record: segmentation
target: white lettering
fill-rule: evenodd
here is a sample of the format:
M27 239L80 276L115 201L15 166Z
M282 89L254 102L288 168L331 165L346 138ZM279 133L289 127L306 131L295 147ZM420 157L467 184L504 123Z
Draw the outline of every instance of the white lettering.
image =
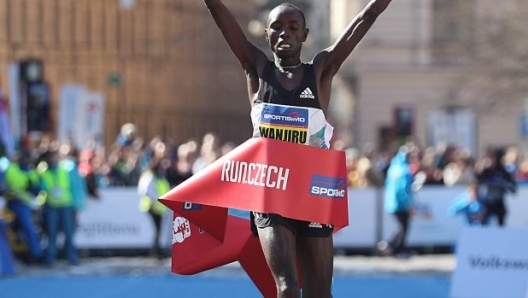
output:
M254 168L255 170L256 164L254 163L250 163L248 168L247 183L253 185L255 184L253 183L255 183L253 179L251 179L252 175L251 175Z
M290 169L271 165L256 163L250 163L237 161L227 160L222 165L221 181L236 183L253 185L258 186L286 190L288 182Z
M222 166L222 168L221 181L225 181L229 182L229 173L231 165L231 163L229 162L225 162Z
M288 179L289 173L289 169L285 169L281 167L279 170L277 182L277 189L280 189L281 182L284 182L284 184L282 188L282 190L285 190L287 186ZM284 170L284 175L283 173Z
M264 181L265 178L268 173L266 171L268 167L268 165L263 164L261 165L262 169L261 174L259 178L259 185L262 186L266 186L266 185Z
M330 197L344 197L345 195L345 190L343 189L336 189L320 187L316 186L312 186L311 191L312 194L325 196Z
M236 182L241 183L246 183L246 178L245 178L247 174L248 170L248 166L247 162L240 162L239 167L239 174L238 178Z
M283 121L298 122L306 122L306 119L303 117L294 117L282 115L266 114L264 114L263 118L267 119Z
M272 173L273 171L276 175L278 172L278 168L275 166L269 166L268 168L266 182L266 187L271 188L275 188L276 184L277 183L273 180L272 179Z
M257 170L255 176L253 177L255 177L254 181L254 185L260 186L259 180L260 178L260 176L262 165L257 163L256 166Z

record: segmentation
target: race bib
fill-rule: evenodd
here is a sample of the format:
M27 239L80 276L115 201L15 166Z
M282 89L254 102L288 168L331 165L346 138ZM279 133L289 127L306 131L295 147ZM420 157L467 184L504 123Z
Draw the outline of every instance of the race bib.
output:
M260 137L279 140L299 144L308 145L328 149L330 146L329 142L332 137L333 131L333 127L327 123L325 116L322 110L317 108L289 106L266 103L262 103L252 106L251 117L253 125L253 137Z
M309 111L305 108L284 106L272 105L265 105L263 108L260 116L259 133L261 137L301 144L308 144Z

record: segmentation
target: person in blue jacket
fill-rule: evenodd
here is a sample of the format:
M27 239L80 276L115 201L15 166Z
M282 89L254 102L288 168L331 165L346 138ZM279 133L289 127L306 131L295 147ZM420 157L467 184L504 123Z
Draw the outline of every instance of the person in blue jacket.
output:
M464 224L473 226L482 224L485 208L478 200L478 185L476 182L470 184L465 191L456 197L455 198L453 203L450 208L449 213L452 216L462 215L464 220Z
M378 244L378 248L383 255L395 255L406 254L406 241L410 218L412 214L413 198L413 190L412 186L414 179L409 163L409 155L411 154L408 147L402 146L397 153L392 159L388 168L385 182L384 205L385 212L392 214L398 222L398 229L394 235L387 241L382 241Z
M4 217L4 210L7 203L6 199L4 197L7 191L7 187L5 179L5 168L0 166L0 277L7 276L15 274L14 257L10 245L7 234L7 227L8 225ZM2 157L0 163L3 163L3 159L6 157Z

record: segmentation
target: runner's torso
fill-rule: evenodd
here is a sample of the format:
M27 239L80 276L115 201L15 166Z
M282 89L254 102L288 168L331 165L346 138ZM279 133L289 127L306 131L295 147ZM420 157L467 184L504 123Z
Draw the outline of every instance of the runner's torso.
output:
M259 91L253 105L251 112L251 116L254 130L253 137L264 137L325 148L329 148L329 142L333 132L333 127L327 123L319 102L316 78L313 64L303 64L303 76L299 85L293 90L287 90L281 85L276 76L276 67L271 60L264 68L263 75Z

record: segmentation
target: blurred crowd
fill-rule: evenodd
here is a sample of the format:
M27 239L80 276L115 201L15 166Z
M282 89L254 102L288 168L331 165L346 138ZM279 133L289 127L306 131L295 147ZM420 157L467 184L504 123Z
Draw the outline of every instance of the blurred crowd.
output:
M83 209L89 199L98 200L100 189L106 187L137 187L140 198L140 210L150 214L156 229L156 237L153 241L152 254L160 258L166 257L158 245L161 218L166 209L156 199L230 151L238 145L231 142L222 142L215 133L207 133L199 139L192 139L178 144L169 139L155 137L148 141L139 136L135 124L127 123L122 128L112 145L107 147L93 143L84 148L78 148L70 141L61 142L44 137L32 147L21 149L13 156L0 159L0 252L5 253L10 245L16 253L20 242L24 247L23 260L29 263L37 263L52 266L61 251L72 266L80 261L73 239L77 225L76 220L77 212ZM528 179L528 155L520 156L517 147L494 148L478 159L465 150L449 144L441 144L434 148L430 147L423 148L409 140L405 145L406 151L406 168L414 186L433 185L448 186L459 185L474 186L484 181L486 171L498 163L519 184L526 183ZM348 188L387 187L387 174L401 146L393 150L379 151L368 145L361 151L354 148L345 148L338 140L333 143L333 149L344 151L346 156ZM57 247L57 236L61 232L65 239L62 250ZM5 267L10 256L0 254L0 263ZM474 201L465 199L456 208L465 208ZM470 215L474 218L476 213L471 210ZM404 226L406 231L407 219Z
M422 185L430 185L447 186L462 185L466 186L476 182L476 177L493 164L494 155L498 149L502 152L501 162L517 183L521 185L528 182L528 154L522 155L516 146L511 146L504 148L489 148L482 157L473 156L468 150L453 145L442 143L435 147L423 147L409 140L405 145L409 150L409 160L411 172ZM348 177L348 186L353 188L380 187L384 185L387 171L391 160L397 152L398 147L384 151L378 151L367 145L363 151L355 148L343 148L346 154Z
M61 142L44 137L38 144L21 148L12 156L5 156L0 159L0 275L13 273L12 251L28 264L40 264L52 267L58 257L63 256L71 265L76 266L79 262L79 256L73 240L77 224L77 213L83 209L89 199L99 200L99 189L106 187L137 187L140 200L139 209L150 214L156 229L156 237L153 241L152 254L160 259L167 256L159 247L159 237L161 218L168 208L157 202L157 198L205 167L236 146L229 142L222 144L215 133L207 133L199 140L192 140L176 145L172 141L156 137L146 143L138 134L134 124L128 123L123 126L114 143L108 148L94 143L82 149L78 148L70 141ZM64 237L64 241L57 241L59 233Z

